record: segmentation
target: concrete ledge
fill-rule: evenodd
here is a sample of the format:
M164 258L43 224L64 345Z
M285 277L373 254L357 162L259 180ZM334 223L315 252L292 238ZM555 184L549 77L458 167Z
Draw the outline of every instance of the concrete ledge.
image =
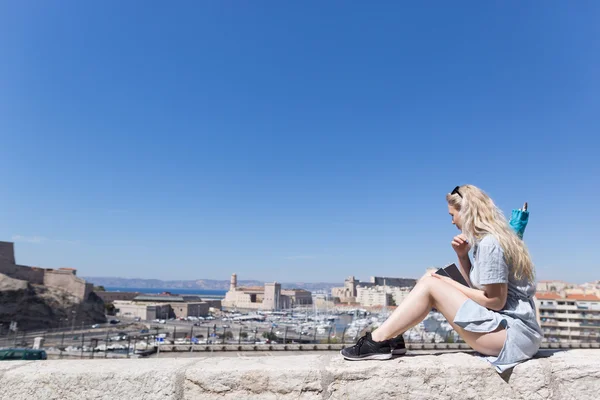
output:
M345 344L334 344L293 343L289 344L196 344L192 345L188 344L182 345L160 344L160 352L227 352L231 351L235 352L248 351L338 351L353 344L349 343ZM464 343L407 343L406 345L408 350L421 350L430 351L437 350L441 351L450 350L454 350L471 351L470 347ZM600 349L600 343L543 343L541 349Z
M294 343L292 344L207 344L182 345L160 344L160 352L212 352L210 351L220 352L235 351L233 352L246 351L338 351L353 344L318 344L308 343L300 344ZM464 343L455 343L451 344L445 343L407 343L407 350L470 350L470 347Z
M0 363L0 398L13 400L36 399L306 399L487 399L597 399L600 391L600 350L570 350L542 353L543 358L534 359L516 367L510 376L500 377L487 362L468 354L460 353L448 353L436 355L409 355L388 361L347 362L335 354L232 357L213 357L115 360L67 360Z

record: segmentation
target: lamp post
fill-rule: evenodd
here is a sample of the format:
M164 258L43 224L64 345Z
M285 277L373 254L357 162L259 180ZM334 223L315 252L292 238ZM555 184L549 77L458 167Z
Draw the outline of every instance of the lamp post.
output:
M73 316L73 320L71 326L71 333L75 332L75 320L77 317L77 311L74 310L70 312Z

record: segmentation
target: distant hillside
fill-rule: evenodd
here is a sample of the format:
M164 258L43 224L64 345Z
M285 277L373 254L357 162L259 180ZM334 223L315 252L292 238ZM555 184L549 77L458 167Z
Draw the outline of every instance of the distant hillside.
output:
M84 277L85 280L94 284L106 287L133 288L143 288L150 289L154 288L177 289L227 290L229 289L230 280L209 280L205 279L191 280L169 280L147 279L128 278L106 277ZM294 288L305 289L310 291L325 290L330 290L332 287L343 286L343 283L315 283L293 282L281 283L282 288ZM265 282L254 280L238 280L238 286L262 286Z

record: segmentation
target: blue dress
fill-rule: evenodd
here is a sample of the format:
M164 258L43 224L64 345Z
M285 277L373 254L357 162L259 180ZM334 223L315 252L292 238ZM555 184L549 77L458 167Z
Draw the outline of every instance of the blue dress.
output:
M474 246L472 267L470 273L471 284L474 288L483 289L483 285L499 283L507 283L508 289L506 304L502 310L494 311L482 306L471 299L466 300L458 311L454 319L454 323L466 330L473 332L492 332L500 326L505 327L507 334L506 340L498 357L484 357L494 365L498 372L502 372L534 356L539 349L543 336L541 329L537 321L534 301L535 289L535 283L526 279L518 280L509 272L511 268L506 262L503 250L496 238L491 235L487 235Z

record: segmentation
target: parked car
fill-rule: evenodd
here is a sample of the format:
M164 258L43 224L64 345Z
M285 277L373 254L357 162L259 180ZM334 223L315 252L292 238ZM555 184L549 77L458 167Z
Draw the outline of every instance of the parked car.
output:
M98 324L94 324L90 327L94 329L101 327L100 326L99 324Z
M112 319L114 320L110 320L110 324L116 324L120 323L120 320L116 319Z
M22 349L5 349L0 351L0 360L4 361L7 360L47 360L47 355L44 350Z

